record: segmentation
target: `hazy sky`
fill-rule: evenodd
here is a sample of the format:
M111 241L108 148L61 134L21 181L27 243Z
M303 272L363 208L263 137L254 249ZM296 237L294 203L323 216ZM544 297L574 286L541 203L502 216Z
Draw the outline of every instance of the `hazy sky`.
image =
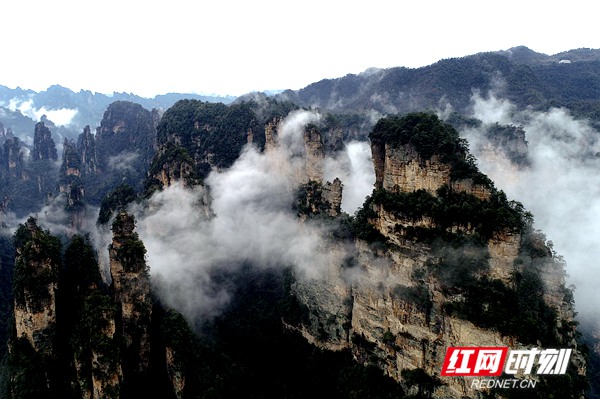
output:
M421 0L417 1L385 0L356 1L320 0L285 1L253 0L188 1L89 0L19 1L13 0L0 5L2 40L0 47L0 85L42 90L53 84L60 84L74 90L85 89L106 93L126 91L148 96L172 91L239 95L250 91L288 88L297 89L324 78L332 78L360 72L370 67L416 67L430 64L443 58L458 57L482 51L501 50L520 45L548 54L581 47L600 48L600 37L597 33L597 17L591 1L573 0L556 7L547 2L506 0L502 2L455 0Z

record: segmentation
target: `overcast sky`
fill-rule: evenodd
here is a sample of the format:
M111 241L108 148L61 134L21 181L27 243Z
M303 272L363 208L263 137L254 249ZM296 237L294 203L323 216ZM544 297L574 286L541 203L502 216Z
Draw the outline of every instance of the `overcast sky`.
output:
M252 0L188 1L88 0L20 1L14 0L0 5L0 27L3 37L0 47L0 85L43 90L55 83L77 90L84 89L105 93L126 91L146 96L176 91L238 95L254 90L297 89L324 78L333 78L363 71L369 67L424 66L442 59L523 45L548 55L579 47L600 48L595 9L590 1L571 0L556 7L545 1L506 0L502 2L454 0L406 1L397 0L341 1L316 0L288 1Z

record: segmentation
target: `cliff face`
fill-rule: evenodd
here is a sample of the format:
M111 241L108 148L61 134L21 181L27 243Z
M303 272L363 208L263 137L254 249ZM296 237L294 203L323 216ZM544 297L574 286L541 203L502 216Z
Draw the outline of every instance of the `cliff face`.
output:
M27 339L34 350L46 356L50 356L53 351L54 336L56 331L56 295L58 280L58 271L60 267L60 242L39 228L33 219L29 219L27 223L18 231L17 246L17 256L15 260L14 314L17 339L23 337Z
M150 175L146 184L147 188L156 189L170 185L175 180L179 180L188 185L202 184L203 180L212 170L231 166L241 153L242 148L250 142L259 147L271 145L265 143L264 124L260 122L254 105L244 102L227 106L221 103L209 103L193 100L182 100L166 111L157 126L157 154L150 168Z
M408 145L396 147L386 143L377 143L372 146L372 153L376 177L376 187L392 191L397 190L410 192L422 189L434 194L438 188L450 181L450 174L451 170L450 166L440 162L439 157L434 157L429 160L421 160L413 146Z
M135 224L133 217L120 212L113 223L113 239L109 252L112 283L110 287L102 280L95 251L87 237L74 235L62 254L60 240L39 228L33 218L19 228L14 238L17 250L14 278L14 317L15 329L10 338L8 359L10 378L8 384L9 397L78 397L90 399L148 397L154 392L163 397L184 397L190 371L184 354L194 339L182 317L172 310L166 310L151 300L149 275L145 261L145 247L134 232ZM192 382L198 378L192 374Z
M36 124L34 134L34 140L32 154L32 159L37 160L48 159L56 161L58 159L58 155L55 143L51 136L51 131L45 126L44 122L40 122Z
M56 194L57 180L57 150L50 131L43 122L39 122L35 127L33 148L29 152L26 145L17 138L13 136L9 128L0 141L0 196L5 204L10 204L10 210L22 217L38 209Z
M94 136L87 126L78 141L78 150L81 160L81 168L82 174L89 177L86 181L86 196L91 203L99 204L105 196L118 186L122 184L126 184L137 190L141 190L150 165L155 154L156 136L156 119L160 113L144 109L141 105L125 101L116 101L108 106Z
M277 145L278 141L278 126L281 121L280 119L275 118L265 124L265 151L269 151L273 149Z
M24 168L23 152L20 140L15 137L10 137L5 140L3 144L3 152L1 169L2 167L2 177L6 180L13 179L22 180L28 179L28 176L25 171Z
M97 130L96 139L97 154L104 171L111 167L111 160L123 153L135 152L146 165L150 163L154 154L154 145L156 136L155 123L155 118L152 113L138 104L122 101L118 101L111 104L107 109Z
M471 176L463 174L457 176L453 168L461 164L460 159L443 162L445 155L437 149L427 157L422 157L422 148L374 137L372 147L376 176L376 190L357 217L355 223L364 223L364 227L374 229L370 237L358 235L352 261L342 266L331 266L321 281L303 282L299 280L294 287L295 295L308 310L307 320L296 328L311 342L328 350L349 349L361 364L375 364L410 390L402 371L421 369L436 382L430 389L429 394L441 398L482 397L484 392L473 389L466 378L439 378L446 349L451 346L508 346L514 349L532 346L569 347L575 349L570 368L573 380L581 379L585 372L585 363L575 341L573 306L564 279L564 265L553 256L542 235L532 230L524 211L508 201L473 169ZM343 252L340 244L332 242L329 250ZM494 213L505 215L495 223ZM431 210L446 209L448 213L441 214ZM572 385L573 392L579 392L581 386Z
M305 166L304 171L309 182L311 180L316 181L321 181L323 174L323 166L325 155L322 137L317 127L313 125L309 125L305 129L303 134L305 151Z
M90 126L88 124L79 136L77 144L77 151L79 155L81 163L81 175L93 177L98 172L98 164L95 141L95 136L91 132Z
M120 306L120 322L127 352L137 361L133 364L128 364L134 374L146 374L148 370L150 349L149 332L152 305L150 299L150 281L145 259L146 250L134 231L135 225L134 217L119 212L113 225L113 240L109 249L110 269L112 280L112 288L115 300Z
M434 195L440 187L450 184L454 190L471 194L481 199L490 199L490 190L481 184L476 184L468 179L464 179L453 181L451 176L452 168L448 163L443 163L439 156L435 155L428 159L422 159L415 147L409 144L403 145L396 145L377 142L372 144L372 153L376 178L376 188L384 189L390 191L396 191L411 192L419 190L424 190Z

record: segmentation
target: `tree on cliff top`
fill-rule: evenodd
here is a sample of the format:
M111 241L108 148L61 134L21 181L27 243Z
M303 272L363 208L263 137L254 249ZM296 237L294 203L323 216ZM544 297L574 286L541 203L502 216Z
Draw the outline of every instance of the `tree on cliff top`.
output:
M369 136L372 144L387 144L393 147L409 145L415 149L422 161L430 159L435 155L440 157L441 162L448 164L452 167L452 180L457 180L469 178L475 183L491 188L493 184L489 178L481 173L476 166L475 159L469 152L467 141L459 136L458 131L451 125L442 121L434 114L421 112L407 114L403 116L391 116L381 119L377 122Z

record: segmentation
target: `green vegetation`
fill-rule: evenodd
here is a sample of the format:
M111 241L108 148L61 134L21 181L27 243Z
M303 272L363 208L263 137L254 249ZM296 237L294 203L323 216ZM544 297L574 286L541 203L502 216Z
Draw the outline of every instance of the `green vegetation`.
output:
M127 272L138 272L142 271L147 274L150 271L145 261L146 249L143 243L139 238L138 233L133 231L136 222L134 217L123 212L115 219L112 225L112 229L114 237L118 241L118 245L112 244L109 245L109 251L116 251L117 260L122 263L123 269Z
M170 175L176 179L182 179L187 185L191 186L202 182L198 176L206 176L210 171L210 165L204 164L198 166L198 171L194 171L194 163L192 158L186 149L169 141L153 161L144 185L146 197L150 197L152 193L162 188L162 183L155 177L163 173Z
M308 181L308 183L300 185L296 193L296 200L292 207L297 211L298 216L313 216L325 214L330 208L330 204L323 199L322 194L322 184L316 181Z
M145 258L146 250L144 245L135 232L130 239L126 240L117 251L117 255L123 265L124 270L128 272L136 272L143 269L148 273L148 266L146 265Z
M460 138L458 132L450 125L443 123L436 115L427 113L411 113L404 116L392 116L380 119L374 127L370 135L371 141L375 143L385 143L391 145L404 145L411 144L415 148L422 160L430 159L433 155L439 155L444 156L443 162L451 163L447 161L465 154L467 150L467 145L465 140Z
M392 116L380 119L375 125L370 135L371 142L376 145L385 143L392 146L411 145L417 152L422 162L431 159L434 155L438 155L441 161L451 166L451 180L471 179L474 184L480 184L489 188L493 187L491 180L477 169L474 157L469 153L467 141L459 137L459 134L453 126L443 122L434 114L419 112L421 113L412 113L402 116Z
M521 147L526 144L524 126L504 125L500 125L499 123L495 123L486 129L485 135L497 148L501 149L509 160L514 163L521 166L528 166L530 163L526 149Z
M25 145L17 137L6 139L0 151L0 197L3 201L8 203L8 210L14 211L18 216L23 217L29 213L37 211L44 202L51 196L55 194L58 180L56 163L50 159L25 160Z
M102 200L97 221L97 224L101 225L109 222L110 218L115 211L119 211L124 208L130 203L137 199L137 194L128 184L122 184L117 187L107 196Z
M489 253L487 249L481 242L473 240L455 240L449 242L439 237L433 242L432 249L434 258L426 263L426 267L439 281L442 289L446 294L458 293L469 287L477 283L479 274L488 270Z
M61 251L61 243L59 239L51 235L49 231L43 231L38 227L35 219L30 217L26 223L19 226L14 236L14 246L19 250L19 256L16 257L13 280L13 295L17 304L23 307L28 306L33 312L40 312L50 299L49 285L58 281L58 272L62 262Z
M510 286L501 281L477 276L478 271L485 270L487 254L479 255L475 252L470 255L464 250L458 251L452 260L441 255L439 263L433 265L433 272L446 286L446 290L451 293L462 293L464 300L446 303L444 308L448 313L468 320L481 327L495 329L504 335L515 336L523 344L535 344L539 342L546 346L566 345L557 328L557 314L544 300L545 288L540 276L540 262L555 262L551 254L546 253L542 254L536 253L530 242L538 241L526 238L532 234L527 232L522 244L521 257L516 261L521 265L511 278L513 282ZM567 301L571 292L565 288ZM460 258L460 254L467 255Z
M10 381L5 388L7 392L3 392L3 397L14 399L49 398L53 397L48 386L44 359L34 350L27 338L23 337L18 337L12 344L12 350L9 355L8 366L13 372L10 377Z
M125 183L137 191L141 191L150 165L155 155L156 128L153 113L138 104L127 101L115 101L108 106L104 114L94 140L88 140L86 149L89 163L91 157L95 156L97 160L97 171L85 176L86 196L87 201L92 204L99 204L105 196L118 186Z
M436 237L443 236L456 226L461 227L474 237L478 237L485 241L491 238L494 234L502 231L521 232L530 223L531 215L525 211L522 205L515 201L508 201L503 191L492 190L489 200L480 199L470 194L452 190L447 184L437 190L437 197L424 190L419 190L412 192L391 192L384 189L376 189L356 217L356 223L361 225L367 216L374 217L375 211L369 216L368 211L374 205L381 205L386 211L391 212L398 218L414 222L426 217L432 220L433 226L426 228L402 227L406 236L424 241L428 241ZM361 230L357 230L357 236L364 239L370 237L368 232L361 234ZM369 227L362 227L364 231Z
M69 292L65 296L67 297L86 296L94 289L101 285L102 280L97 260L97 255L91 243L89 236L73 235L65 250L64 257L64 268L61 272L63 277L61 280L61 288Z
M377 212L373 209L374 203L373 196L368 196L363 205L356 213L351 223L352 231L353 235L357 238L372 243L377 243L384 244L387 240L373 225L370 220L377 218Z
M171 158L178 155L185 155L184 160L189 156L192 161L188 164L194 168L195 174L201 179L207 176L212 167L228 167L236 160L247 141L248 130L251 130L256 141L259 145L264 145L264 131L256 116L255 109L257 105L253 102L233 104L228 106L221 103L211 103L194 100L182 100L166 111L157 127L157 140L159 147L182 148L177 150L169 149L162 155ZM165 159L154 160L151 170L160 169L165 162ZM179 154L173 151L180 151Z
M118 337L113 337L110 331L110 325L116 321L117 311L114 300L108 295L100 290L94 290L84 299L80 310L75 317L74 329L71 336L71 343L75 357L82 366L81 375L88 375L92 373L100 380L105 382L109 381L110 374L116 370L120 364L122 345ZM97 356L97 361L92 361L93 355ZM87 383L86 379L82 378L80 382Z
M452 169L451 179L470 179L472 183L484 185L490 194L488 199L482 199L466 192L454 190L449 183L437 189L436 196L422 189L412 192L389 191L384 189L376 189L357 213L353 222L355 237L371 242L384 242L385 240L369 221L377 217L375 207L380 206L400 219L395 231L407 238L430 243L440 240L456 244L467 241L483 247L497 232L522 232L531 222L531 214L526 211L520 203L508 200L504 192L497 190L489 179L478 171L473 157L469 154L466 141L460 138L457 131L450 125L442 122L437 116L425 113L413 113L400 117L390 117L381 119L374 127L370 137L374 145L385 144L393 146L410 144L418 153L422 161L437 155L441 161L450 165ZM414 225L425 218L429 219L427 226ZM471 120L463 123L476 123Z

